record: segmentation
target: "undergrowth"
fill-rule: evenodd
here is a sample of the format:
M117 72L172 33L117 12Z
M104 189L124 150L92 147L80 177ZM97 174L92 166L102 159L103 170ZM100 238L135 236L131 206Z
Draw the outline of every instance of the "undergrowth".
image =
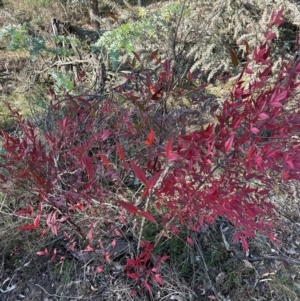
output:
M275 77L271 50L279 25L284 23L282 10L270 14L264 29L263 40L246 59L242 71L236 79L231 92L220 104L204 105L208 98L199 72L179 74L171 59L164 59L154 50L147 59L147 63L155 65L157 73L144 69L144 59L136 52L132 53L132 68L139 71L124 74L125 81L111 88L111 98L105 94L86 95L85 90L86 72L79 72L76 79L55 71L51 72L55 83L49 90L49 102L43 101L38 122L32 122L8 104L8 108L18 127L15 132L9 133L2 130L1 144L3 149L0 165L1 192L9 199L17 200L12 215L23 219L18 231L33 231L42 237L55 236L64 242L65 254L59 252L60 244L42 248L36 253L52 262L63 264L67 254L93 254L95 262L91 268L95 275L108 272L113 259L102 241L111 238L110 247L117 248L120 237L135 245L135 251L128 254L121 269L127 275L132 297L145 292L151 297L156 288L169 284L161 272L171 265L186 279L200 267L208 275L207 267L222 263L230 256L225 240L201 247L198 237L222 215L234 230L232 242L240 242L245 252L249 254L248 238L254 238L259 231L277 243L274 228L276 224L275 206L267 198L279 185L287 189L291 181L299 181L300 146L297 140L299 128L297 89L300 64L298 57L283 61ZM232 287L242 287L243 278L254 272L248 267L239 271L227 268L228 279L223 283L227 294ZM205 124L200 118L206 112L214 121ZM234 51L229 47L231 63L237 62ZM245 84L244 79L253 74L254 80ZM200 254L200 258L191 258L196 249ZM226 8L228 12L234 3L229 1ZM216 295L210 278L210 290ZM22 43L24 36L15 35ZM189 101L190 108L181 100Z

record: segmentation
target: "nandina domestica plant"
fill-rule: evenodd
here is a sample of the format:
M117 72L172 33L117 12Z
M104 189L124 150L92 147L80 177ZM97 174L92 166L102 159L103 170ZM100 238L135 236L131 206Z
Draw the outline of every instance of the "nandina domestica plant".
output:
M156 282L160 285L164 284L160 274L158 273L158 269L161 264L169 258L169 256L165 256L159 257L154 261L156 262L151 262L152 253L153 249L153 245L148 242L143 242L141 245L142 249L141 254L137 257L133 259L127 259L125 269L127 276L133 279L138 283L140 283L143 287L149 291L151 291L150 282Z
M147 79L144 92L148 91L151 99L161 104L161 115L152 121L158 144L164 139L164 151L155 151L149 156L154 147L146 139L146 144L149 149L147 167L155 165L163 176L159 180L159 184L154 186L152 192L156 200L156 209L161 210L162 224L169 230L178 231L178 222L197 232L203 224L212 223L217 216L225 216L233 223L237 231L234 240L240 239L245 249L248 250L247 237L254 237L256 230L264 232L275 241L270 220L274 206L266 199L278 184L286 187L287 180L299 180L299 142L295 138L299 130L299 119L298 115L299 103L295 95L298 86L297 77L299 73L299 60L297 56L289 62L284 62L274 83L272 71L272 62L270 51L275 34L271 33L271 28L282 23L282 9L277 14L273 13L270 18L269 26L265 35L265 43L255 48L244 67L243 71L237 79L229 98L225 100L220 110L215 115L215 121L196 131L191 131L187 134L178 134L182 129L181 125L190 126L188 119L182 124L181 119L186 111L178 108L175 117L167 108L165 95L190 95L191 99L206 100L201 94L202 86L195 88L189 87L189 92L178 86L174 89L174 78L168 62L164 62L164 69L154 84ZM248 80L252 74L256 74L254 80L247 85L243 80ZM161 134L167 132L171 135L163 139ZM144 194L149 193L149 187L145 184ZM189 74L188 79L192 82L193 76ZM260 73L252 71L261 68ZM174 128L179 130L174 134Z
M254 237L257 230L275 239L269 217L274 207L267 199L268 194L274 190L274 183L284 185L292 180L300 180L300 142L294 139L300 130L299 101L295 95L299 83L300 63L298 57L289 62L284 62L274 83L270 50L275 36L271 31L272 27L281 24L282 10L271 16L268 30L265 34L265 43L255 48L235 83L230 96L218 107L212 107L210 111L213 120L205 124L193 116L201 114L198 108L187 108L178 104L183 97L190 99L192 104L202 105L208 99L203 93L205 86L198 83L197 76L189 73L186 80L175 78L169 60L161 62L158 77L141 70L143 76L125 75L129 82L137 82L135 91L128 91L126 83L114 90L118 97L109 99L67 96L62 100L57 100L52 90L53 101L44 117L43 126L34 125L11 109L20 130L14 134L2 132L3 148L5 153L1 155L1 189L3 193L13 194L20 204L20 209L14 214L28 217L30 222L18 228L24 231L42 228L43 236L50 229L56 236L63 224L67 224L86 241L87 249L92 251L97 242L95 238L95 223L112 221L111 207L117 205L131 214L125 218L122 211L120 221L124 223L133 216L140 217L141 223L138 227L142 232L144 219L161 224L164 232L178 232L179 225L198 232L204 224L210 224L219 216L223 216L233 223L236 229L235 241L241 240L244 248L248 251L247 237ZM152 249L148 246L137 258L127 261L126 270L129 277L142 280L148 290L148 277L151 273L159 283L163 282L155 269L148 274L147 266ZM88 226L82 227L77 221L78 215L88 222ZM141 267L146 276L137 274ZM255 73L256 66L262 68L261 72ZM247 85L250 76L254 76L254 80ZM127 182L133 176L134 180Z
M297 79L300 69L300 62L298 56L288 63L284 63L274 83L269 82L272 78L272 61L270 57L271 40L276 36L270 32L272 26L280 24L282 11L271 15L269 27L265 35L266 43L255 48L252 56L246 64L243 71L237 79L229 99L226 99L220 111L216 116L217 121L208 125L203 129L175 137L177 141L176 147L172 150L172 137L166 145L166 156L169 168L169 172L155 191L158 200L156 204L158 208L165 207L168 212L163 215L163 223L170 225L169 219L179 221L190 229L198 231L204 223L212 223L217 216L225 216L233 223L237 231L234 240L241 240L244 248L248 251L247 237L254 237L256 230L264 232L271 238L275 239L272 230L272 224L268 218L272 213L273 206L267 199L268 193L272 192L277 184L286 186L288 180L300 180L300 146L299 141L294 139L299 134L299 100L294 96L299 83ZM244 76L253 73L249 65L258 66L264 70L256 74L255 80L247 86L243 80Z

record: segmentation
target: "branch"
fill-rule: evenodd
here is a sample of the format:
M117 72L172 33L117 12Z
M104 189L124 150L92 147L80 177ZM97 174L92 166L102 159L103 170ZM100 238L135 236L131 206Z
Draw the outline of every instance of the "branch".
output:
M145 211L147 211L148 210L149 202L151 198L153 190L160 185L163 180L167 174L171 166L171 164L168 164L164 171L161 174L159 178L154 186L149 193L149 195L147 198L145 206ZM137 250L141 249L140 248L140 244L142 236L142 234L145 222L145 217L142 218L140 233L139 231L138 245ZM139 200L138 203L141 203L141 200ZM157 242L154 244L157 245Z
M295 259L290 257L278 255L279 256L268 255L265 255L261 256L255 256L251 257L241 256L236 256L226 261L224 265L226 266L230 264L232 262L238 260L246 260L250 262L261 261L268 260L272 260L283 261L289 264L292 264L300 266L300 260Z

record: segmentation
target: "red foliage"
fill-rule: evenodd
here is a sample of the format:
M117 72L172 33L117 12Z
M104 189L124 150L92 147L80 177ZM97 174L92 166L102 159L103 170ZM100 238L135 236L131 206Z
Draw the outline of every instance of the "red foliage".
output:
M15 214L32 217L32 224L23 225L19 230L31 230L43 227L43 236L48 228L56 235L62 223L69 222L91 245L93 238L92 226L85 234L73 221L74 211L78 214L94 206L104 211L106 207L105 199L112 199L131 214L137 214L155 224L156 220L150 212L144 211L126 199L127 187L123 177L132 172L145 187L140 198L153 197L159 218L172 232L179 223L196 232L206 223L210 224L219 216L224 216L233 223L237 231L234 240L241 240L243 247L248 250L246 238L255 236L257 230L265 233L273 239L272 224L264 217L272 215L273 206L267 199L268 194L274 190L274 185L285 185L291 180L300 180L300 143L292 139L300 131L299 101L294 95L299 85L300 63L298 59L283 64L274 84L270 83L273 62L270 57L270 45L274 36L270 31L271 26L280 24L282 11L272 14L269 28L265 35L266 43L255 48L252 56L246 64L230 95L221 108L213 107L210 112L215 119L214 123L198 126L198 130L190 131L193 121L185 117L194 114L198 110L181 108L172 110L168 104L169 95L176 100L185 95L194 103L203 104L207 99L202 92L204 85L197 86L196 76L188 74L185 84L174 79L170 62L166 60L161 65L161 70L156 79L144 72L144 81L139 84L139 91L126 91L126 85L118 87L118 92L133 106L124 108L113 99L88 101L85 97L65 97L63 107L60 100L48 109L53 113L53 121L40 129L11 109L19 124L21 132L18 136L2 132L4 154L1 155L0 178L2 192L9 194L13 184L19 192L18 197L24 209L20 208ZM138 281L149 291L149 279L163 284L155 266L149 270L152 246L146 243L139 257L127 261L126 269L128 276ZM257 74L256 80L245 88L243 74L253 74L250 62L264 67L263 71ZM139 152L132 154L131 146L139 147ZM25 191L32 195L32 199L23 197ZM156 51L151 55L159 62ZM116 190L122 200L116 200ZM57 100L52 89L52 98ZM47 254L46 249L38 254ZM191 245L192 241L188 236L187 240ZM260 182L260 186L250 184Z
M159 284L159 285L163 285L163 281L159 273L159 266L170 257L168 256L158 257L154 263L151 261L153 246L150 242L142 242L141 246L142 250L141 254L137 257L133 259L128 259L126 264L125 269L127 276L135 280L136 282L141 284L146 290L151 291L150 283L155 282Z

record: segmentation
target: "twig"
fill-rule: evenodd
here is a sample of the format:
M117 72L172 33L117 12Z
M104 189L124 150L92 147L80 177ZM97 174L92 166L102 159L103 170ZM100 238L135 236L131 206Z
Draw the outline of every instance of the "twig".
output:
M43 290L48 296L60 298L66 298L66 296L54 294L51 294L44 289L43 287L38 284L34 284ZM89 299L89 298L81 296L73 296L70 298L83 299Z
M213 175L216 170L221 167L226 163L228 158L229 158L234 154L235 150L233 150L227 154L224 159L219 162L218 163L210 172L205 178L205 179L200 182L197 186L195 190L199 190L202 186L203 185L207 182L208 178Z
M213 291L215 295L216 296L217 296L217 292L211 280L208 272L209 272L203 253L202 248L199 242L200 241L194 240L195 244L196 247L201 257L201 259L203 263L206 276L209 281L211 288Z
M66 296L59 295L53 294L51 294L44 289L43 287L38 284L34 284L43 290L48 296L61 298L65 298Z
M150 198L151 200L152 192L153 190L160 185L164 178L167 174L171 166L171 164L169 164L161 174L159 178L153 188L149 191L149 195L147 198L145 205L145 211L149 210L148 209ZM141 249L140 248L140 244L144 227L145 221L145 217L142 218L142 219L140 231L139 233L138 244L137 250Z
M185 9L186 1L186 0L183 3L182 8L180 14L180 16L175 29L174 35L171 42L172 43L171 48L172 48L173 56L174 61L176 61L176 42L178 34L179 28L183 15L184 9Z
M267 260L274 260L283 261L289 264L299 265L300 267L300 260L299 260L289 257L279 255L275 256L271 255L265 255L261 256L256 256L250 257L242 256L238 256L231 258L226 262L225 261L225 265L227 265L236 260L246 260L250 262L260 261Z
M59 67L61 66L77 64L84 63L91 63L91 61L89 60L74 59L74 60L66 62L61 61L61 60L54 63L49 67L47 66L48 67L37 72L37 74L40 74L46 72L49 68L53 68L55 66L59 66Z
M251 262L266 260L274 260L283 261L290 264L300 265L300 260L295 259L290 257L283 256L277 255L279 256L266 255L262 256L257 256L246 258L244 258Z
M61 7L62 7L65 13L66 17L67 18L68 18L68 14L66 8L61 2L60 0L59 3Z

